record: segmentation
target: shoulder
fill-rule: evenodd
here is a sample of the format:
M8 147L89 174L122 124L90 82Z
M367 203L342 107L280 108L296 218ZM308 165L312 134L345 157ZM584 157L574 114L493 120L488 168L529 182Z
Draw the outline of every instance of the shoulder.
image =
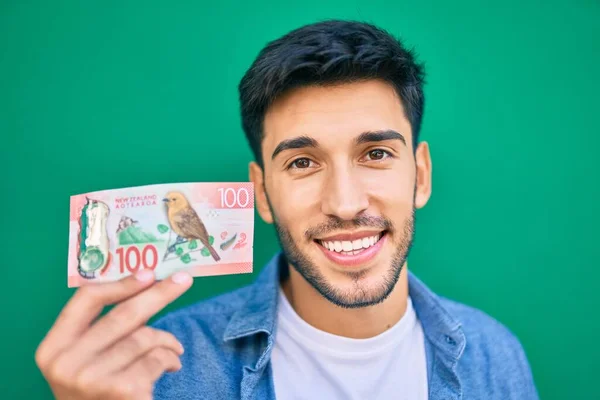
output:
M517 393L520 399L538 399L537 394L530 366L524 349L520 341L514 333L503 324L483 311L478 309L443 297L439 297L440 302L446 310L460 322L466 343L458 364L458 370L470 387L486 388L488 398L496 398L500 393L502 398L513 398Z

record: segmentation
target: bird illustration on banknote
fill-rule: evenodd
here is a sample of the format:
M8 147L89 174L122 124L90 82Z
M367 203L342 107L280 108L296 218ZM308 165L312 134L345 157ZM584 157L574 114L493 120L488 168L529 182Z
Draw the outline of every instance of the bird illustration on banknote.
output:
M189 240L197 239L206 247L215 261L219 261L220 257L209 242L209 235L203 222L189 203L185 196L180 192L169 192L163 200L168 208L168 221L173 231L182 238Z

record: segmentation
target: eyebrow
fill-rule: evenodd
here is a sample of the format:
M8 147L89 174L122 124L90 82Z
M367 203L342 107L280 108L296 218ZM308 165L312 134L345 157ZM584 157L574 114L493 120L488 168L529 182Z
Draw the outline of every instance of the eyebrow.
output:
M273 152L272 159L273 159L280 153L286 150L292 149L307 148L307 147L314 148L318 147L318 142L314 139L307 136L302 136L294 138L285 140L279 143Z
M279 154L285 150L307 148L314 148L318 147L318 142L313 138L306 136L300 136L293 138L284 140L278 144L272 154L272 161ZM401 140L406 146L406 141L403 135L396 131L392 130L384 130L380 131L370 131L360 134L355 140L356 145L372 142L377 142L389 140Z
M406 140L403 135L396 131L392 130L384 130L380 131L373 131L365 132L359 135L356 139L356 144L362 144L370 142L377 142L389 140L401 140L406 146Z

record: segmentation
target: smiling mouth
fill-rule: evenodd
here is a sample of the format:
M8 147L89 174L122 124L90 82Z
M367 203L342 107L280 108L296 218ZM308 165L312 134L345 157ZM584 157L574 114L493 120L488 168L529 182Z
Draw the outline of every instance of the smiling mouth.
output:
M336 238L319 240L315 240L319 245L332 252L350 256L359 254L378 243L387 231L383 231L377 234L369 236L360 237L350 240L332 240Z

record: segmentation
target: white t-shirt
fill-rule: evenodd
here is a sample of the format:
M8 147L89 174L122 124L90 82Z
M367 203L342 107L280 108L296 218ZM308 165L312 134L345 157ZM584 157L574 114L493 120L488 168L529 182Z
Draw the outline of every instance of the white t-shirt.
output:
M275 393L278 400L299 399L355 400L374 399L391 399L422 400L427 399L427 374L423 332L409 296L405 315L391 328L379 335L368 339L355 339L338 336L317 329L305 322L294 310L280 289L278 312L278 328L272 356L272 363Z

